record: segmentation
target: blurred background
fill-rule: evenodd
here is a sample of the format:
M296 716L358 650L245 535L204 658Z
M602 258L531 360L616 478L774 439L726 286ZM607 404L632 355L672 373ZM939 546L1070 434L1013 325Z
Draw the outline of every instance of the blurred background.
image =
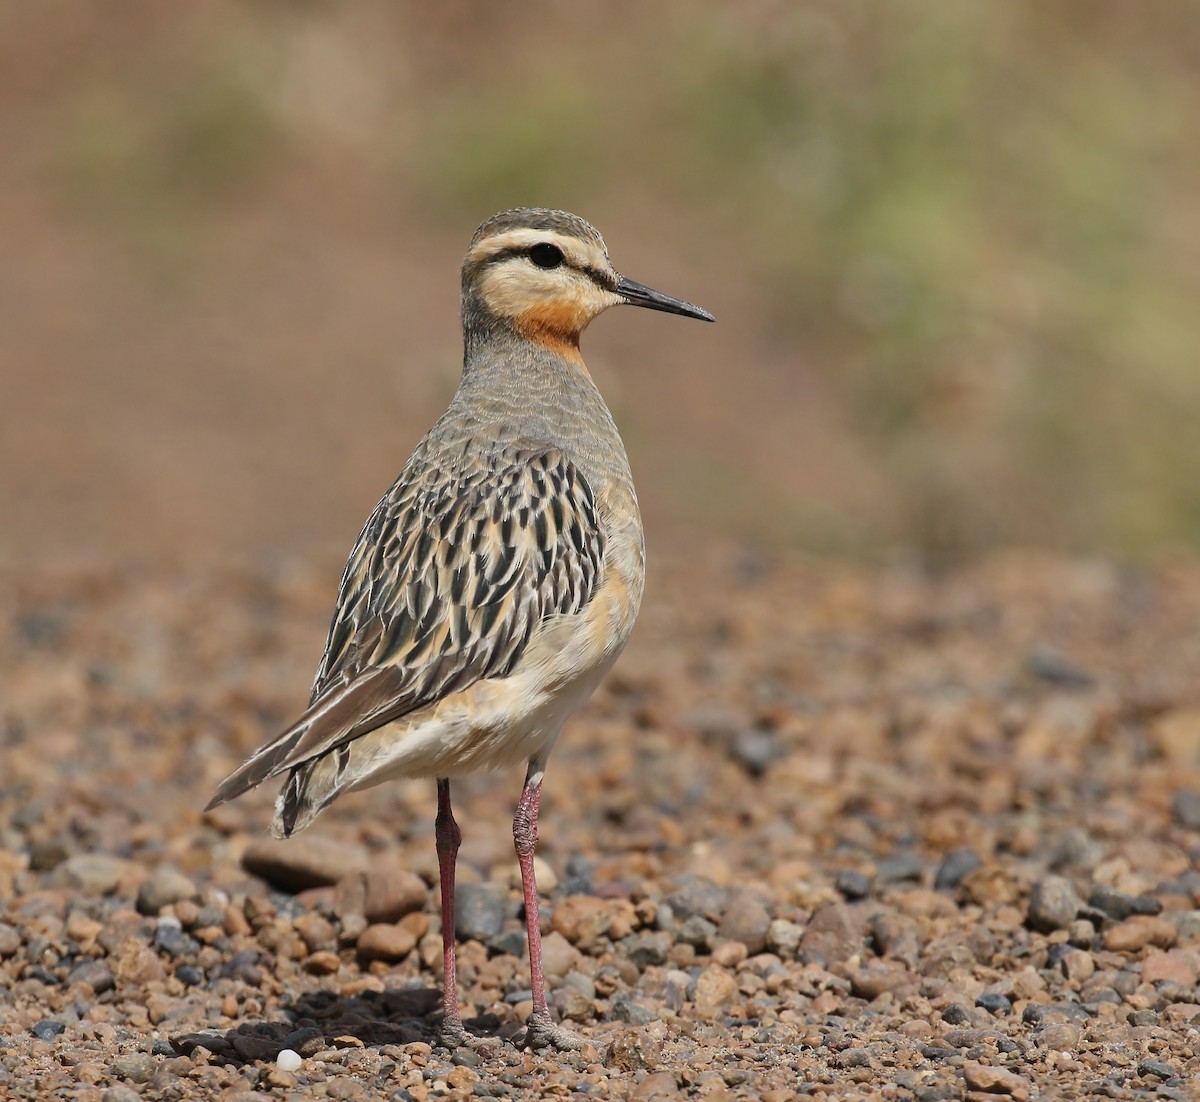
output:
M561 205L597 223L623 273L713 310L716 327L633 310L606 314L586 335L585 354L627 437L653 543L718 532L765 548L872 557L906 548L932 557L968 556L999 544L1093 549L1138 556L1200 542L1200 20L1194 5L1075 0L745 2L422 4L415 0L56 3L0 5L0 563L255 555L272 548L337 559L454 388L461 361L457 270L474 226L506 205Z

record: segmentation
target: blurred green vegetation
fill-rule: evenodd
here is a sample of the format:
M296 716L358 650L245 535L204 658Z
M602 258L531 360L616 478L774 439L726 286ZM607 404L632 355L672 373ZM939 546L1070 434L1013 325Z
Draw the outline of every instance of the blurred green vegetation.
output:
M554 8L490 20L456 4L434 17L412 2L362 19L317 5L244 7L222 32L198 31L183 63L175 50L149 49L132 63L73 77L57 125L49 175L68 200L153 256L186 265L210 219L306 175L329 177L333 164L353 191L387 195L456 228L504 204L569 199L578 208L643 204L704 228L704 256L721 256L729 279L745 283L758 314L745 321L769 371L815 371L879 475L884 509L838 523L826 502L796 501L761 529L789 542L857 549L882 540L953 554L1002 542L1106 547L1135 552L1200 543L1200 23L1194 5L1135 5L1119 0L845 3L727 5L699 0L660 6L609 5L556 32ZM713 519L744 524L747 501L772 509L713 465L703 481Z

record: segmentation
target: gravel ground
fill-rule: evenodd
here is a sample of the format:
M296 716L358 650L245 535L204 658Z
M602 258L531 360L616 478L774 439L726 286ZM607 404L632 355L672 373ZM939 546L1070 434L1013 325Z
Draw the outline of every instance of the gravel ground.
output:
M591 1041L581 1054L531 1054L519 1046L530 999L509 821L522 778L516 772L461 783L460 985L479 1049L450 1053L435 1046L440 973L432 783L395 784L341 800L312 830L283 845L265 838L271 792L200 814L216 781L300 708L322 639L336 572L281 561L199 576L175 567L1 577L0 672L0 1096L123 1102L143 1098L702 1098L1195 1098L1200 990L1200 564L1182 562L1139 571L1094 561L1009 557L938 577L904 565L875 570L766 561L746 552L655 562L647 608L628 654L559 747L546 781L540 856L553 1010Z

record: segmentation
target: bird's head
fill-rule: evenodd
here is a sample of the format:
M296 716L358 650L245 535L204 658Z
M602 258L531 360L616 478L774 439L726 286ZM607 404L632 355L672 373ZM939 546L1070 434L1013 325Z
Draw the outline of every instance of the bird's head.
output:
M703 309L622 277L612 266L601 234L584 219L563 211L521 207L499 213L482 224L473 237L462 271L463 317L465 330L485 330L497 321L506 321L525 338L558 347L577 348L580 333L596 316L613 305L629 304L711 321L715 318Z

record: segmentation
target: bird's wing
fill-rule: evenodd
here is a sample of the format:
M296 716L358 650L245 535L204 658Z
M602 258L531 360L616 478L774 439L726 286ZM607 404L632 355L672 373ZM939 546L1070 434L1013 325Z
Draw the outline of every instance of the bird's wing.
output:
M307 712L293 726L261 749L220 785L209 807L215 806L274 776L328 753L385 724L485 678L501 678L513 672L538 624L549 617L581 612L599 588L606 543L592 490L575 466L556 448L506 451L487 463L478 461L451 475L416 454L368 520L343 574L337 606Z

